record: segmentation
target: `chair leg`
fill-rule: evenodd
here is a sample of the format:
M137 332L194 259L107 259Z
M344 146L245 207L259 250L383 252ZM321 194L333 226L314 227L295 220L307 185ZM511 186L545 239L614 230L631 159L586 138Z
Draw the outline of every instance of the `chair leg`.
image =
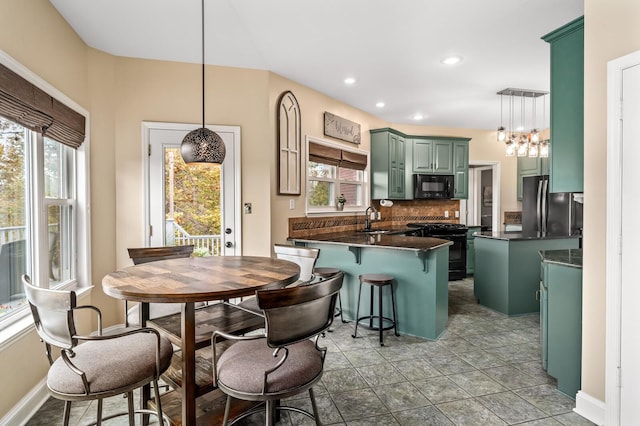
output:
M267 400L265 406L266 404L265 417L265 425L268 426L273 426L274 424L274 406L275 401L271 400Z
M373 327L373 320L374 314L373 316L374 309L373 311L374 303L374 287L372 284L370 287L370 297L369 324L369 328L372 329Z
M397 329L397 322L396 309L396 305L394 293L393 282L390 286L391 292L392 304L393 314L394 328L394 332L396 336L400 336Z
M379 302L378 300L379 310L378 314L379 320L379 334L380 346L384 346L383 333L384 326L382 325L384 324L383 319L383 303L382 286L379 286L378 289L378 293ZM373 291L372 289L372 293L373 295Z
M65 401L64 405L63 422L63 426L67 426L69 425L70 415L71 401Z
M153 384L155 396L156 405L156 409L158 418L158 421L159 425L164 425L164 421L163 416L161 404L160 392L157 379L154 379Z
M317 426L321 426L321 421L320 423L319 415L315 398L313 390L313 388L309 388L309 393L311 401L314 418L315 422Z
M128 413L129 425L131 426L135 426L135 412L133 400L133 392L129 391L131 392L127 392L127 397Z
M355 320L356 318L355 325L355 330L353 335L351 336L354 338L358 337L357 336L357 331L359 320L359 311L361 295L362 288L362 284L360 281L358 299L357 304L356 315Z
M348 322L344 320L343 314L343 310L341 300L341 296L339 292L338 295L338 301L340 313L341 322L343 323L347 323Z
M103 405L103 401L102 399L98 399L97 404L98 402L96 425L99 426L102 424L102 417Z
M229 415L231 403L231 396L227 396L223 421L223 426L227 426L228 425Z

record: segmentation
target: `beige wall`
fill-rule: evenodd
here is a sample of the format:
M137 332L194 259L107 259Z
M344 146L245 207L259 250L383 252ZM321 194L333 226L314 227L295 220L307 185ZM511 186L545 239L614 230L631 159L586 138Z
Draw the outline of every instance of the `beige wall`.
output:
M2 0L2 25L0 25L0 49L6 53L79 104L88 109L87 74L87 48L47 0ZM3 390L0 400L0 419L41 381L46 374L47 364L43 346L39 341L34 330L0 350L0 384Z
M616 58L640 49L640 3L636 0L585 0L585 159L585 180L583 309L582 390L591 396L604 401L605 397L605 269L606 185L604 177L606 166L607 115L606 109L607 62Z

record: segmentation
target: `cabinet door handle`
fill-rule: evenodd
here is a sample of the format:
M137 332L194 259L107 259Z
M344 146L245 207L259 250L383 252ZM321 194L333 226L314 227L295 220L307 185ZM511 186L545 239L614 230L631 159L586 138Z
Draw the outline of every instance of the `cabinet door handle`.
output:
M541 294L540 290L537 290L535 295L536 299L536 301L540 301L540 292Z

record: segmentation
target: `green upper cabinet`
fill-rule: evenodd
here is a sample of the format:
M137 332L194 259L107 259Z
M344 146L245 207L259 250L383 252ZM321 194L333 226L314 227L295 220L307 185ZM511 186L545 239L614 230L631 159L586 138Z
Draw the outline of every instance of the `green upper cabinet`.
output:
M468 140L458 140L452 142L453 160L454 190L454 198L459 199L467 199L469 189L468 180L469 151Z
M468 148L469 138L420 136L409 136L390 128L383 128L370 130L371 142L370 170L371 174L371 199L413 199L413 173L454 175L454 198L468 198L468 172L469 152Z
M406 157L407 153L406 140L405 136L390 129L371 130L371 195L372 199L405 199L407 195L405 190L407 186Z
M413 148L413 173L448 174L453 174L453 148L450 140L429 139L414 138L412 142Z
M517 160L517 199L522 201L522 186L524 177L549 174L549 158L544 158L518 157Z
M541 38L550 44L551 56L550 128L551 135L550 192L583 192L584 124L583 112L584 108L583 88L584 84L584 33L583 18L581 17L554 31Z

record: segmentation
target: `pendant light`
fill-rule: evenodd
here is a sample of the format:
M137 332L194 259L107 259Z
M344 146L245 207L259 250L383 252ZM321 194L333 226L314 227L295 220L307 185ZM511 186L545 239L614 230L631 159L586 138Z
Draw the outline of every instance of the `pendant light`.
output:
M543 97L543 124L546 124L545 110L544 108L545 96L549 93L545 91L508 88L496 93L501 96L501 123L498 129L497 135L498 141L505 142L505 152L506 156L531 157L543 157L549 155L549 140L541 141L539 131L536 126L537 102L537 97ZM503 95L509 96L509 102L508 129L503 128L502 105ZM527 113L527 103L526 98L531 98L531 127L529 132L524 131L526 123ZM515 124L516 118L516 106L515 104L518 99L520 102L520 126L516 129Z
M186 164L221 164L225 157L226 151L223 139L216 133L210 130L205 127L205 57L204 0L201 1L202 24L202 127L189 132L184 138L181 144L181 154Z
M501 98L501 115L500 126L498 127L497 134L497 138L498 142L505 142L506 138L506 131L503 125L503 96L504 95L500 94Z

